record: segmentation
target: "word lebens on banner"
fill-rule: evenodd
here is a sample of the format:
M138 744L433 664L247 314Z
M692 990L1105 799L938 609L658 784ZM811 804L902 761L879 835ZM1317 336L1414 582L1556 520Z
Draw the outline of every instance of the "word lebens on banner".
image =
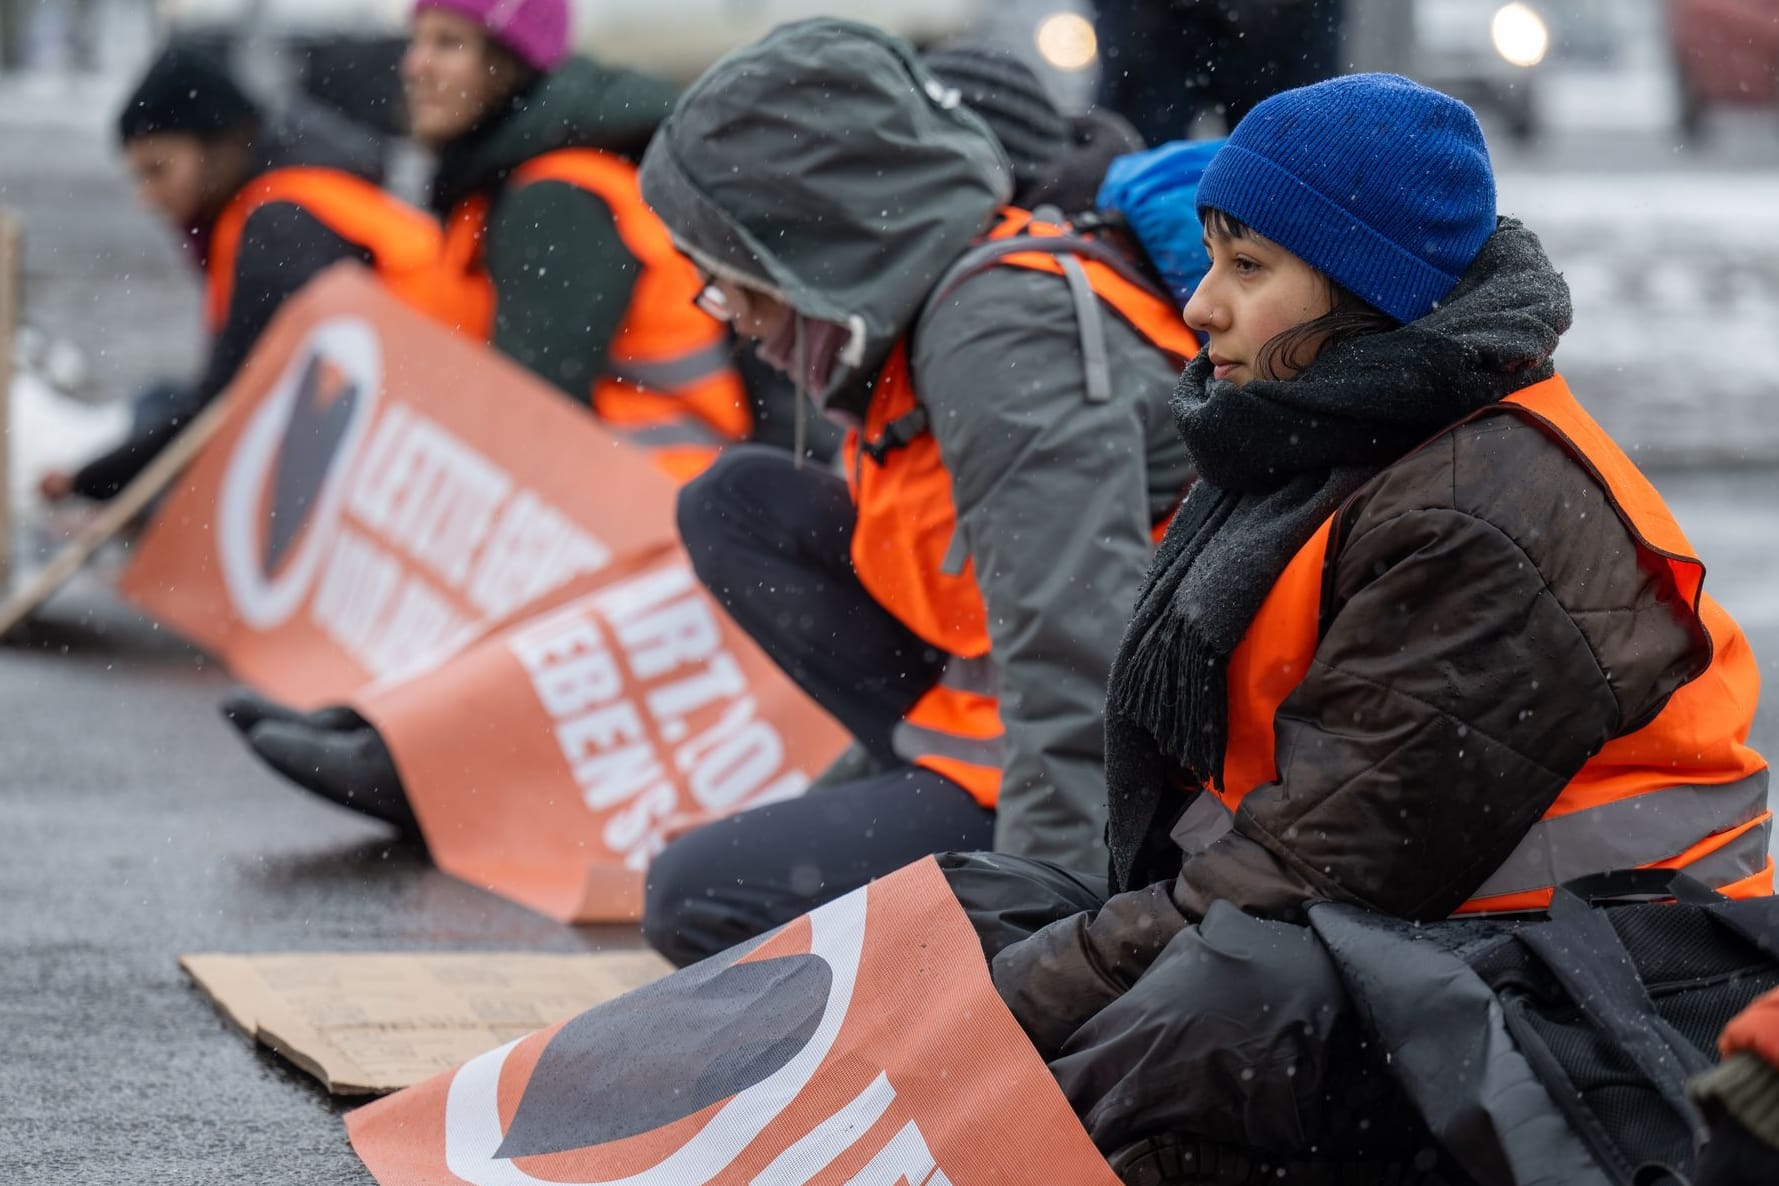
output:
M786 748L777 730L760 716L745 672L727 648L716 613L681 557L670 564L585 597L514 635L508 647L529 675L541 705L555 723L556 738L587 807L598 814L614 810L604 827L603 841L637 871L662 847L660 824L682 810L680 784L690 790L693 810L714 815L803 793L810 781L799 768L786 769Z

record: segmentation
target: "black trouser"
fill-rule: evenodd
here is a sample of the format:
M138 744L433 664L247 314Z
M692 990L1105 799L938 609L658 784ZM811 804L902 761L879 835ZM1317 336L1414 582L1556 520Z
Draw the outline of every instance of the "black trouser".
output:
M680 532L700 579L765 653L848 730L885 772L729 817L670 843L650 867L643 929L652 946L683 966L767 930L932 852L989 848L993 839L993 816L955 782L901 760L890 744L895 725L938 678L946 657L920 640L869 595L852 570L850 551L855 512L843 479L821 468L796 468L790 455L764 447L734 446L680 494Z
M1261 920L1219 903L1204 921L1178 932L1150 966L1057 1046L1034 1039L1064 1095L1124 1182L1146 1186L1253 1186L1280 1181L1315 1186L1389 1182L1401 1186L1448 1186L1463 1179L1448 1174L1415 1110L1368 1046L1334 965L1308 929ZM1049 999L1043 1020L1070 1014L1086 991L1079 972L1035 963L1024 971L1054 979L1050 985L1013 984L1023 963L996 957L1054 922L1107 907L1106 881L1041 861L998 853L941 855L938 864L975 930L1001 993L1017 1013Z

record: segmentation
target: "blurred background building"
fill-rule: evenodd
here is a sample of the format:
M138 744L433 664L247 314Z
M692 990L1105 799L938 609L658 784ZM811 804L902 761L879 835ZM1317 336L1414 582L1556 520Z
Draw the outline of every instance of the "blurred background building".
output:
M1504 196L1540 225L1581 294L1598 293L1602 309L1584 314L1568 348L1571 367L1591 353L1601 368L1627 368L1625 406L1670 409L1648 417L1649 447L1670 454L1766 448L1779 460L1779 418L1761 417L1747 432L1715 433L1685 411L1674 357L1652 350L1652 324L1693 326L1723 348L1686 364L1723 373L1723 387L1779 395L1779 354L1767 329L1779 322L1779 234L1730 246L1734 231L1766 228L1766 189L1779 167L1779 0L1100 0L1097 14L1087 0L575 0L577 43L589 54L688 80L718 55L784 20L825 12L885 23L924 46L967 35L1004 44L1036 66L1063 108L1080 111L1099 97L1136 119L1150 138L1216 133L1265 90L1348 69L1397 69L1459 95L1479 108L1500 168ZM413 195L424 167L400 148L402 120L395 69L409 0L0 0L0 200L32 215L26 316L48 337L79 339L101 391L145 363L166 367L182 333L109 315L127 291L156 277L168 254L147 224L87 219L87 206L126 199L104 130L141 64L168 37L199 43L231 58L250 85L273 103L301 94L331 105L387 138L395 187ZM119 242L113 254L55 256L64 230L69 247ZM1685 257L1671 248L1694 237L1709 245ZM156 308L160 317L185 308L181 297ZM80 176L70 190L58 170Z
M1063 106L1080 110L1098 95L1139 108L1161 94L1182 118L1173 134L1222 126L1216 111L1233 101L1238 112L1273 83L1343 69L1385 69L1406 73L1459 95L1493 116L1516 138L1535 138L1572 96L1553 76L1628 72L1645 80L1631 100L1642 114L1700 134L1713 107L1775 105L1779 92L1779 0L1103 0L1098 6L1075 0L576 0L576 31L583 51L687 80L722 53L785 20L821 13L869 19L926 46L967 34L1001 42L1040 68ZM163 37L199 42L232 55L261 89L274 96L298 87L390 132L401 122L391 69L403 36L407 0L0 0L0 66L47 75L127 78ZM1139 109L1133 118L1156 139L1164 126Z

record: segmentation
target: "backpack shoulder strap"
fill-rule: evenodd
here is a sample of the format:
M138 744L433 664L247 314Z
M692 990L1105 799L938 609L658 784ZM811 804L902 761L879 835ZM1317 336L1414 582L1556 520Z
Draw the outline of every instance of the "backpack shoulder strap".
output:
M1023 232L1011 237L981 242L965 252L941 276L926 303L929 307L949 296L964 281L996 264L1006 256L1036 252L1056 255L1062 258L1081 257L1108 267L1130 283L1171 303L1173 297L1157 289L1155 283L1143 274L1117 251L1102 242L1068 230L1059 234L1031 234Z
M1054 255L1071 293L1081 343L1085 389L1089 402L1102 403L1111 400L1112 384L1104 315L1099 298L1083 265L1082 258L1108 266L1128 282L1155 293L1155 285L1108 245L1071 231L1055 234L1022 233L977 244L955 261L941 277L924 306L922 316L952 294L965 281L1011 256L1036 252ZM1061 216L1049 210L1039 210L1033 220L1061 222Z
M1562 985L1573 1002L1610 1044L1626 1055L1667 1103L1702 1138L1702 1123L1685 1092L1688 1078L1710 1067L1710 1061L1658 1014L1636 972L1633 959L1602 910L1596 908L1517 931L1516 939L1533 952Z

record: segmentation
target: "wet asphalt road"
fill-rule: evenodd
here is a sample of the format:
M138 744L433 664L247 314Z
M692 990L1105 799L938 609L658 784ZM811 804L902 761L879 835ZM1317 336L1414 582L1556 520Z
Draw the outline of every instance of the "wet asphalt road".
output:
M258 768L213 708L229 682L215 667L94 591L65 598L20 644L0 651L0 1021L0 1181L11 1183L347 1184L370 1181L349 1150L337 1112L317 1084L254 1046L219 1016L176 967L176 956L193 951L476 949L574 951L637 943L632 931L561 926L436 872L416 846L392 844L381 828L295 792Z
M196 951L479 949L579 950L635 942L631 932L564 928L431 870L416 848L392 845L380 828L308 799L259 769L213 709L229 682L215 667L120 607L90 581L59 599L21 642L0 649L0 1183L346 1184L370 1181L347 1146L338 1110L312 1081L253 1046L223 1021L176 967L178 954ZM8 126L0 119L0 200L23 207L32 221L28 312L86 345L101 386L114 394L139 377L181 368L190 359L195 303L174 251L133 210L93 130ZM1750 630L1769 688L1779 687L1779 467L1768 464L1655 474L1712 570L1707 584ZM1768 693L1755 737L1779 754L1779 693Z

